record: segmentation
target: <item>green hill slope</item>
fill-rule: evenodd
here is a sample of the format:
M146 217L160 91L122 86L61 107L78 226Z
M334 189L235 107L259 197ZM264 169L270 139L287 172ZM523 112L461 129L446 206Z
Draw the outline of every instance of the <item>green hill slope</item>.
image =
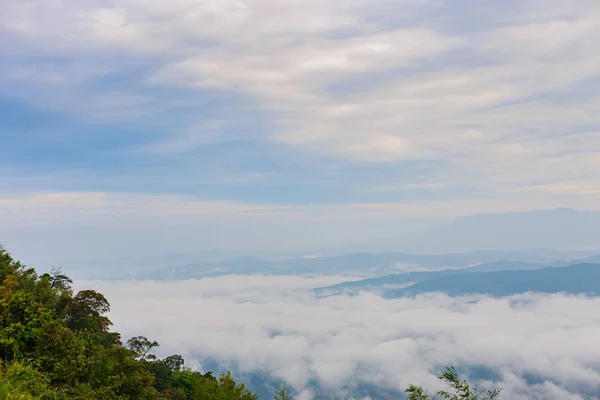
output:
M12 259L6 251L0 248L0 399L89 400L155 400L162 399L185 400L253 400L258 398L242 385L237 384L228 373L216 378L210 373L203 374L183 367L184 361L178 354L159 360L151 352L158 344L141 336L129 339L124 346L119 334L110 330L111 322L105 315L111 307L103 295L91 289L74 294L71 289L71 280L56 269L50 274L38 275L35 271Z

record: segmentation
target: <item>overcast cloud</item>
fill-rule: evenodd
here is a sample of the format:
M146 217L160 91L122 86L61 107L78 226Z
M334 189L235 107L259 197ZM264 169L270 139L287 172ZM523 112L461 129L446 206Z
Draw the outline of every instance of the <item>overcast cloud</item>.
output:
M312 398L306 387L310 379L317 379L321 385L335 390L356 379L402 390L412 383L425 385L433 390L440 387L433 368L448 365L486 366L501 374L502 382L493 383L504 388L501 399L522 400L528 399L584 400L596 399L600 388L600 322L598 314L600 299L574 296L533 294L501 299L485 298L450 298L439 294L411 299L386 300L368 293L353 297L344 296L316 299L307 289L342 281L345 277L302 278L298 277L230 276L180 282L78 282L77 288L93 287L104 293L112 304L111 318L125 338L141 334L160 341L159 355L182 353L189 362L197 355L239 365L241 372L263 372L284 380L306 399ZM523 376L540 376L543 380L528 386Z

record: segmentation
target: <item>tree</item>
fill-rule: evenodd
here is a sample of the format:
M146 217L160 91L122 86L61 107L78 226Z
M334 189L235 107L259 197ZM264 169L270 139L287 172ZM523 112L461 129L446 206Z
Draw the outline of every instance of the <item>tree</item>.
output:
M73 282L71 278L64 274L61 267L52 267L50 275L51 289L67 290L71 289L71 286Z
M410 385L408 389L405 391L408 395L408 400L430 400L430 396L428 394L426 390L419 386L419 387L413 386L415 385Z
M73 330L79 330L86 329L97 330L107 333L109 327L113 323L103 315L110 311L110 305L103 295L93 290L84 290L79 292L71 301L67 307L66 314L66 318L67 326Z
M246 388L244 384L237 384L231 376L230 371L225 374L221 374L218 380L218 392L221 397L217 397L221 399L234 400L258 400L258 396L254 394Z
M501 389L496 389L492 390L472 388L470 386L466 380L460 380L458 375L454 367L447 367L441 376L437 378L447 382L453 392L443 391L438 391L437 395L444 399L451 400L494 400L500 393ZM431 400L431 398L423 388L419 386L410 385L408 389L405 391L408 395L408 400Z
M293 397L288 393L287 389L288 388L284 385L280 390L275 392L274 399L275 400L293 400Z
M167 357L163 360L161 361L172 371L180 371L184 364L184 360L182 356L180 355L174 355Z
M150 360L155 360L156 356L148 352L152 349L159 346L158 342L154 341L150 341L144 336L139 336L129 339L127 342L128 348L135 353L135 359L139 361Z

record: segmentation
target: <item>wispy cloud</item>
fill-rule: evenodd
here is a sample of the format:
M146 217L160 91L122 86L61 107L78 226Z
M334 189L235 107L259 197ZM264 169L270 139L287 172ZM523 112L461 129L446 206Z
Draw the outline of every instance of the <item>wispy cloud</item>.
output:
M202 145L226 142L229 140L226 132L223 132L227 125L227 121L220 121L211 121L191 127L187 128L181 133L175 133L163 141L139 146L125 151L126 153L133 154L160 155L176 154L189 152Z

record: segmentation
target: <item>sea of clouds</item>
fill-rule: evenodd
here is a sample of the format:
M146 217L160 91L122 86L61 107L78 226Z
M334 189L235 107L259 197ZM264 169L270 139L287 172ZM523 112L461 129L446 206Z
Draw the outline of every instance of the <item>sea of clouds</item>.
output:
M171 282L142 281L94 282L77 282L76 289L93 288L105 294L112 306L110 317L125 339L135 335L143 335L160 342L159 357L179 352L189 361L218 360L224 365L235 364L241 373L259 373L283 380L296 392L298 400L313 399L312 381L344 398L344 387L355 381L403 391L409 384L423 385L434 391L444 387L436 377L443 366L452 365L470 368L489 368L495 372L500 381L479 381L481 387L503 386L502 399L521 400L532 399L583 400L600 398L600 299L580 296L529 294L503 298L492 298L483 296L455 298L437 294L401 299L384 299L372 293L318 299L310 289L345 281L348 277L225 276L216 278Z

